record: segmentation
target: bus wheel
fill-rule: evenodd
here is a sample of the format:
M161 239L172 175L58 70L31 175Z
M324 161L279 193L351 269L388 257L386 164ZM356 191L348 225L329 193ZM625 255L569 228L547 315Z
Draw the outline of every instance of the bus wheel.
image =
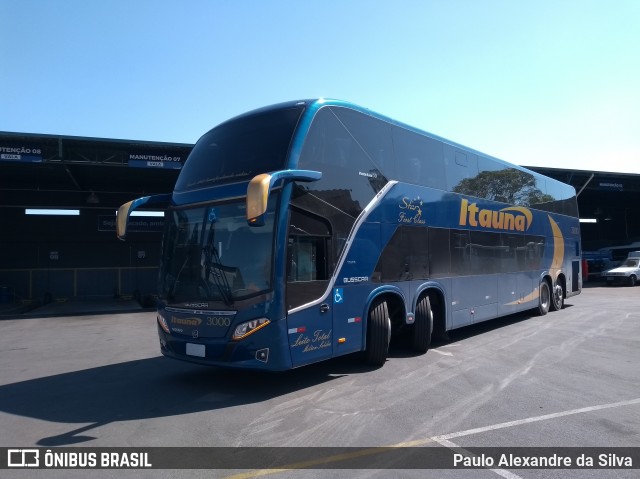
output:
M381 366L386 362L391 334L391 323L388 311L387 301L376 299L372 305L369 313L367 329L366 361L371 365Z
M412 348L416 351L422 353L426 353L429 347L431 339L433 324L433 314L428 296L424 296L417 305L416 309L415 320L412 333Z
M547 281L543 280L540 284L539 299L539 304L538 309L540 316L544 316L548 313L550 306L551 298L549 285Z
M553 290L551 306L551 311L557 311L562 309L564 304L564 291L562 286L560 282L558 282Z

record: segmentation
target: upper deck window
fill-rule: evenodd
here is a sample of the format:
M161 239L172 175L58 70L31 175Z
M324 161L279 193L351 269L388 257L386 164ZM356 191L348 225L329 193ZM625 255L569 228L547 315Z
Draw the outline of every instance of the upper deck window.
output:
M393 139L399 179L404 182L436 188L442 190L446 190L445 167L443 156L443 144L439 141L403 128L395 127L393 131Z
M175 190L180 192L249 180L259 174L284 169L291 140L304 105L267 111L243 116L224 123L206 133L196 144L186 161L177 181Z

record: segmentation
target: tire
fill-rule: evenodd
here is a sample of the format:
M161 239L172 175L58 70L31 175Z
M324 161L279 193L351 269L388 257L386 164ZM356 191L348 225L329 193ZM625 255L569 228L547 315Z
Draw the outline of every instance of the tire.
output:
M430 345L433 327L433 314L428 296L424 296L417 305L414 324L412 330L411 344L414 351L421 353L426 353L428 350Z
M631 275L629 279L629 284L632 288L633 287L637 284L637 279L635 275Z
M562 284L559 282L557 282L555 288L553 289L553 293L551 297L551 311L557 311L562 309L564 305L564 290Z
M539 291L539 302L538 311L540 316L543 316L547 314L549 310L551 301L551 297L550 290L548 282L543 280L540 284Z
M367 329L367 343L365 353L367 363L376 366L382 366L386 362L391 334L391 324L386 301L375 299L371 307L369 313Z

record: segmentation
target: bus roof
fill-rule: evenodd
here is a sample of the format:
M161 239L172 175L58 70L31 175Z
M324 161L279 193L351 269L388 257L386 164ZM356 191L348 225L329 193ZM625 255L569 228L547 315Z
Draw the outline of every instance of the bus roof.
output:
M369 109L347 101L327 98L319 98L315 99L306 99L284 102L267 106L252 110L234 117L222 123L223 124L237 119L278 109L286 109L304 105L307 109L306 115L314 116L321 107L332 106L352 109L354 110L386 122L392 125L420 134L456 148L478 156L483 157L507 167L515 168L528 173L538 178L543 178L547 181L570 188L575 192L575 188L571 185L567 185L557 180L541 174L520 165L503 160L450 140L394 119Z
M544 178L559 185L564 185L564 183L531 170L523 166L512 163L479 151L408 124L402 122L366 108L344 100L319 98L314 100L302 100L295 102L282 103L254 111L254 113L263 110L271 108L289 107L294 105L305 104L312 110L312 114L323 106L333 106L349 108L399 127L409 130L436 140L448 145L491 160L501 164L507 167L515 167L520 170L527 172L539 178ZM572 188L575 190L571 185L565 185Z

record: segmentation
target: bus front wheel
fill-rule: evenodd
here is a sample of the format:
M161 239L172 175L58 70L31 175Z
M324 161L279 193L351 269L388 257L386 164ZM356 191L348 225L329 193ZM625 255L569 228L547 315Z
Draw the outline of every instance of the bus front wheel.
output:
M412 346L414 350L420 353L426 353L430 345L433 326L433 314L428 296L424 296L417 305L416 309L415 320L412 333Z
M391 322L388 311L387 301L375 299L369 311L367 331L366 359L369 364L377 366L381 366L386 362L391 334Z

